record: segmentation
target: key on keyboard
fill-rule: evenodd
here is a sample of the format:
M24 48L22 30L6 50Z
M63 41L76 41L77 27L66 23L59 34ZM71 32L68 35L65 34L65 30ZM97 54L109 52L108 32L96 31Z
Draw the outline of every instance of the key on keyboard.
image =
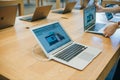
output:
M58 54L54 56L60 59L64 60L68 62L69 61L83 51L87 48L87 47L77 44L73 44L73 45L59 53L60 54Z
M89 29L91 31L98 31L106 25L104 24L96 23L95 26Z

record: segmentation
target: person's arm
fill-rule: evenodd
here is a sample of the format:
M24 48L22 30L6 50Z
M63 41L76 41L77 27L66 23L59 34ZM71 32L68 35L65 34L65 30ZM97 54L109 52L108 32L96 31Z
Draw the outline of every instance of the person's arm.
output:
M109 24L105 29L104 32L105 37L110 37L113 33L114 35L114 33L119 26L120 24L120 22L116 23Z
M103 8L103 11L106 12L120 12L120 7L114 7L110 8Z
M120 12L120 6L116 7L110 7L112 8L108 7L110 8L99 6L101 5L96 4L96 11L99 12Z

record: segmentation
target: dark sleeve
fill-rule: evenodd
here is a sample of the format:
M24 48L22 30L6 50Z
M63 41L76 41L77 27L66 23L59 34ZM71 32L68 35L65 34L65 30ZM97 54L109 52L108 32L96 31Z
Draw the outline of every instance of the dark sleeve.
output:
M117 66L113 77L113 80L120 80L120 58L119 58Z

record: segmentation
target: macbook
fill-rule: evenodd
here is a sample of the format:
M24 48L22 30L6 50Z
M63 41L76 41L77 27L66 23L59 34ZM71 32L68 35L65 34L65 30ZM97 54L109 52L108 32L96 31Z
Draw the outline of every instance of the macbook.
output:
M106 25L101 23L96 23L96 9L94 5L93 5L89 7L88 7L83 10L83 14L84 18L83 16L84 20L84 30L85 32L89 32L98 34L102 34L103 36L103 29L104 29Z
M120 17L114 16L113 15L113 14L109 12L105 12L106 17L108 21L115 22L119 22L120 21Z
M40 26L33 28L31 30L34 36L43 50L46 56L50 59L52 59L62 63L70 66L79 70L83 70L99 53L100 55L101 50L96 48L86 46L75 42L71 40L71 39L62 27L62 25L58 22L53 22L51 23L50 23Z
M32 16L28 16L20 18L20 20L28 21L32 22L30 21L34 21L46 18L48 15L51 9L52 5L47 5L49 6L45 6L37 7L36 10L35 10L33 15Z
M70 13L74 7L76 3L77 2L68 2L66 5L64 10L62 9L52 11L53 13L57 13L61 14Z
M8 6L0 6L0 29L2 29L13 26L15 23L16 16L17 12L17 5L10 5Z

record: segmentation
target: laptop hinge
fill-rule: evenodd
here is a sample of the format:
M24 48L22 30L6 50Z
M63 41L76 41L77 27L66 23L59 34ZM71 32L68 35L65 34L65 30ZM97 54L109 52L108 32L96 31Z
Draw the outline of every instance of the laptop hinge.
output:
M95 27L95 24L92 24L91 27L90 26L87 30L88 32L90 28L91 29L94 25Z

